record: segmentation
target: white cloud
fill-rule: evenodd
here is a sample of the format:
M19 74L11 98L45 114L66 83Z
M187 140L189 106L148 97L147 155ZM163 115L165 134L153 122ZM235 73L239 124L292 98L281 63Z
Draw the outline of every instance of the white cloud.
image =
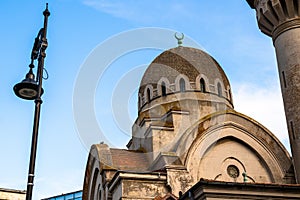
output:
M270 86L266 88L262 88L258 86L244 83L240 84L235 84L234 99L235 110L244 114L245 114L254 119L263 125L279 138L280 141L284 144L288 151L290 151L288 141L288 136L282 99L280 89L278 85Z
M152 23L155 21L160 21L176 19L183 16L187 17L191 17L191 9L187 9L187 7L191 7L185 1L184 3L180 2L165 2L152 0L138 1L131 0L125 1L113 0L115 1L101 0L84 0L83 4L94 8L102 12L112 15L112 16L135 22Z

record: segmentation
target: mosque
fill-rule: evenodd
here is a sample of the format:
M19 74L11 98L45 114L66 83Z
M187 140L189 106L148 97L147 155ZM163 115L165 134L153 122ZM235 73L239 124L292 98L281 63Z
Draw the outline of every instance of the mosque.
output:
M235 111L230 82L219 63L210 55L202 50L183 46L179 46L165 51L156 57L148 67L143 76L138 91L138 116L132 127L132 137L127 145L127 149L110 148L106 143L95 144L91 147L86 168L83 190L83 200L153 199L157 200L170 199L291 199L300 199L300 105L300 0L247 0L250 7L256 10L258 25L261 31L272 38L276 52L282 92L290 141L292 157L275 135L257 121L241 113Z

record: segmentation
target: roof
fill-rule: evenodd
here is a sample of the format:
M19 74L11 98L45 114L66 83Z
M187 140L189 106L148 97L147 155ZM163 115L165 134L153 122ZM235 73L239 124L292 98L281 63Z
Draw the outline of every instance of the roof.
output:
M20 190L14 189L4 188L0 188L0 192L4 192L15 193L26 194L26 190Z
M144 91L144 87L148 84L156 85L162 77L166 77L170 83L174 83L176 78L179 74L183 74L187 76L191 82L194 82L199 74L204 74L212 83L217 78L224 82L225 89L229 86L229 82L227 77L220 65L219 65L215 59L205 52L199 49L188 47L179 46L165 51L155 58L149 66L144 74L143 78L142 78L139 91L140 93Z
M90 151L92 160L98 160L100 165L100 168L103 169L117 170L126 171L133 171L138 172L143 171L147 171L147 170L149 166L149 162L147 158L147 154L143 153L142 151L136 150L128 150L124 149L110 148L107 144L102 143L98 144L93 144Z
M119 170L134 171L147 171L147 170L149 166L149 162L145 153L138 151L133 151L122 149L117 149L111 148L110 150L112 158L112 167Z
M63 197L69 196L67 197L71 197L75 199L76 198L81 198L82 196L82 190L77 190L77 191L65 193L58 195L42 199L40 200L47 200L62 199L66 199Z

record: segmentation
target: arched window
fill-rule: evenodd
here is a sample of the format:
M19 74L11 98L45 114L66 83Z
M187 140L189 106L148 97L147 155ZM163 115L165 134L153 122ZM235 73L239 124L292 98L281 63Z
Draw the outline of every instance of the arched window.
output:
M179 82L180 88L180 92L185 92L185 82L183 78L181 78Z
M100 185L99 183L98 188L97 200L102 200L101 195L101 183Z
M161 90L162 96L166 96L166 86L165 82L162 82L161 85Z
M96 184L99 173L99 169L97 168L96 168L94 173L93 176L91 188L91 197L90 195L91 199L92 199L96 198L95 197Z
M201 92L206 92L206 88L204 79L202 77L200 80L200 88Z
M218 96L222 96L222 88L220 83L218 83L217 86L218 92Z
M148 87L147 90L147 102L149 103L151 99L150 93L150 89Z

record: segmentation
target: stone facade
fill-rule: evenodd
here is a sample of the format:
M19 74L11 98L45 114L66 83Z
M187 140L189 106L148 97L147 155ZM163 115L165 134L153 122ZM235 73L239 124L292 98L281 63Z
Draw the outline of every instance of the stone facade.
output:
M114 149L105 144L96 144L91 147L86 169L83 192L83 199L87 200L106 199L161 199L166 198L175 199L185 193L186 194L201 180L238 184L250 183L254 185L259 183L264 184L295 184L295 177L291 158L288 152L276 137L262 125L253 119L234 110L229 81L219 64L211 56L200 50L181 46L166 51L155 58L146 71L142 79L139 91L138 116L132 128L132 138L127 145L128 149Z
M0 188L0 199L3 200L25 200L26 195L26 191L22 190L18 190L10 189Z
M273 200L277 199L284 200L295 200L300 199L300 194L299 185L293 185L271 184L235 183L230 182L214 181L202 179L182 196L178 199L181 200L226 200L239 199L248 200L269 199Z
M230 85L228 80L223 70L216 60L202 50L188 47L178 47L165 51L156 58L153 61L147 69L141 81L139 89L139 106L138 104L139 113L156 103L156 102L151 101L162 96L162 83L164 83L166 88L166 97L170 94L175 94L180 91L180 79L183 79L185 83L185 91L200 91L204 90L208 93L216 94L221 93L218 95L225 98L232 104ZM201 88L200 80L203 79L204 86ZM147 94L147 90L149 90L149 95ZM162 102L158 102L160 105Z

